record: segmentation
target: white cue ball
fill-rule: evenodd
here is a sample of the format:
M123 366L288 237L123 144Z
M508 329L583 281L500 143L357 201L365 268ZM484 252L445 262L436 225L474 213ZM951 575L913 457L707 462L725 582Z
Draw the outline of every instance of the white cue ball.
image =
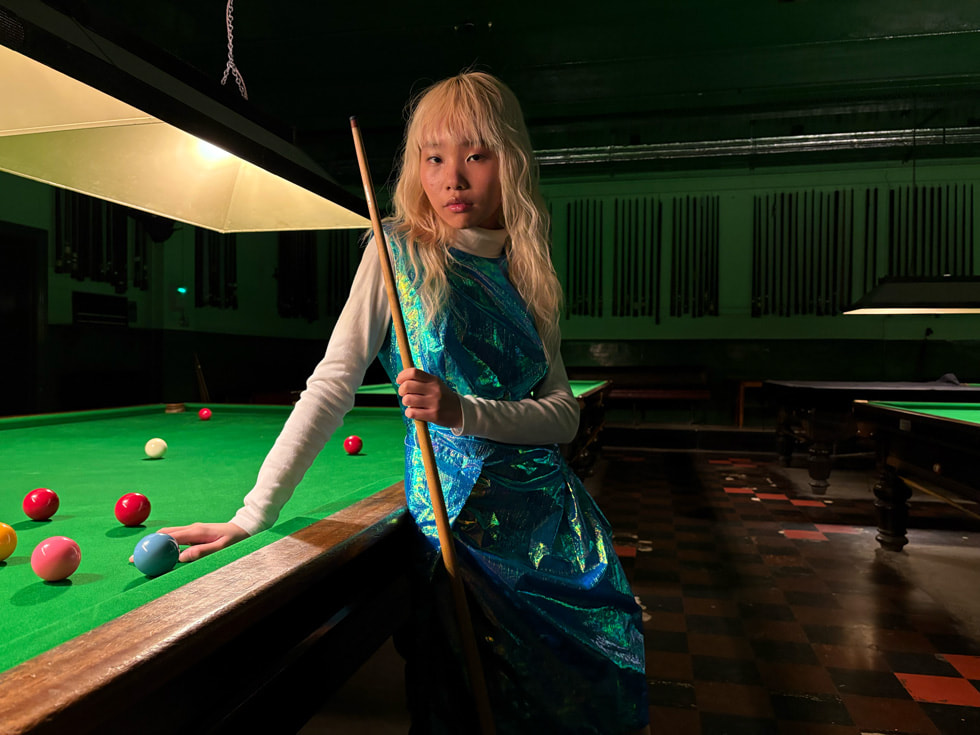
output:
M160 438L151 438L146 444L144 449L146 454L149 458L156 459L162 458L165 454L168 448L166 442Z

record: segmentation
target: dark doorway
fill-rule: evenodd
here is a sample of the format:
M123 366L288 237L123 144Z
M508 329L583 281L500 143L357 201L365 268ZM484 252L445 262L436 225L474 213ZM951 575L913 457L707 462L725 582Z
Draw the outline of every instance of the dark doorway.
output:
M48 236L46 231L0 221L0 345L0 416L21 415L39 412L41 408L42 379L39 373L41 349L46 325L47 283L47 252Z

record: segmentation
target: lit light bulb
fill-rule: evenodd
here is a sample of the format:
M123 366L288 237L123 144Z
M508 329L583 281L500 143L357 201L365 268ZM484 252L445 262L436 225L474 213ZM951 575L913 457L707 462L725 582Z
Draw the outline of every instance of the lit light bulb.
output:
M196 139L197 147L197 154L204 160L216 162L231 156L228 152L206 141L200 139Z

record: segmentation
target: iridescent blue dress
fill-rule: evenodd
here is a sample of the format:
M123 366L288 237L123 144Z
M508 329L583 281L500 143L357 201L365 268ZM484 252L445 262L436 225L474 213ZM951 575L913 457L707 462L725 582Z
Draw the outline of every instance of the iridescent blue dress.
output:
M504 444L430 425L430 432L456 545L460 572L470 596L471 611L498 734L621 735L648 722L641 614L612 545L609 524L561 455L557 445L531 446ZM426 325L412 282L414 276L402 245L392 238L397 287L416 367L442 378L456 392L493 400L527 399L548 370L544 349L525 305L507 279L507 258L486 258L453 249L450 273L451 297L443 315ZM447 634L456 627L438 556L439 543L413 422L406 419L406 491L408 507L420 532L414 623L398 644L406 658L413 733L479 733L466 692L460 655ZM393 329L382 348L381 359L392 377L401 367Z

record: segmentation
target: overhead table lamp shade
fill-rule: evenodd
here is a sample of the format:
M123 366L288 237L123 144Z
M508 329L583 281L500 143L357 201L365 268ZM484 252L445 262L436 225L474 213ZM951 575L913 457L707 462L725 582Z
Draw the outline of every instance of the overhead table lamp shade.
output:
M366 204L337 184L304 153L242 111L237 111L42 3L17 0L0 0L0 167L7 172L219 232L244 232L360 228L368 227Z
M884 279L856 303L843 312L848 315L894 315L963 314L980 313L980 277L964 277L946 276L942 277L909 277Z

